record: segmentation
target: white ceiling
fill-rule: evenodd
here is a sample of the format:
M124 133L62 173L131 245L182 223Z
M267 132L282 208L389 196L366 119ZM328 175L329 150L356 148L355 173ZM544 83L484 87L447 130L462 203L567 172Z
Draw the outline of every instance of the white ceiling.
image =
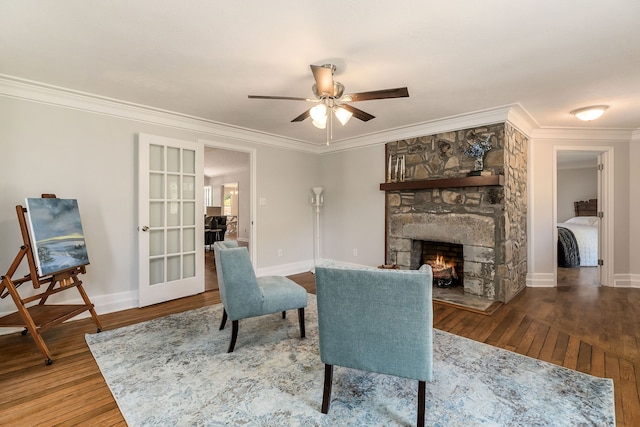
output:
M598 164L598 157L601 152L595 151L557 151L557 169L564 169L597 168Z
M248 173L249 169L249 154L245 152L228 150L209 147L205 147L204 164L204 173L205 177L214 177L241 173L243 171Z
M88 1L84 0L0 0L0 74L180 113L321 146L325 141L325 132L313 127L309 121L290 123L310 105L300 101L249 100L247 94L311 97L313 80L309 65L336 64L335 79L345 84L347 93L408 86L410 98L358 102L355 106L377 117L366 123L353 119L345 126L333 129L336 141L511 104L520 104L541 127L640 129L640 0L548 0L526 1L500 0L413 0L398 2L366 0L281 1L131 0ZM568 111L592 104L610 104L610 108L600 120L584 124L570 115Z

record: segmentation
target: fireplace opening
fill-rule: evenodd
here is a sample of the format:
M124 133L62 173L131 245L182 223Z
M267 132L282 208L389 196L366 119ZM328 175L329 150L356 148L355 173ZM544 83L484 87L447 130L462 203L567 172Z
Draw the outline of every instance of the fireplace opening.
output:
M431 265L433 273L433 286L441 288L447 288L463 286L464 278L464 269L463 244L458 244L446 242L428 241L422 241L422 263Z

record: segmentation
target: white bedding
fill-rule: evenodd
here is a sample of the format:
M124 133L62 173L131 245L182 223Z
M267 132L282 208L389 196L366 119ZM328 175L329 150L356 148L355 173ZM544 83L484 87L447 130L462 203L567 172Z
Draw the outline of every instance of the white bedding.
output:
M558 226L566 228L572 231L576 239L580 257L580 266L597 266L598 254L598 229L597 225L585 225L582 223L578 223L572 218L566 222L557 224ZM583 217L587 219L592 217Z

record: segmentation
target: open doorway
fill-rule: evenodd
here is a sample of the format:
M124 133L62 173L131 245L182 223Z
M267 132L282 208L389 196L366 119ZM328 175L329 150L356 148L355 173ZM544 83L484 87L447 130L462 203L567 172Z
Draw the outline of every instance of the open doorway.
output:
M205 222L213 216L216 220L216 228L213 232L216 240L236 240L239 246L247 247L253 260L254 247L252 214L253 210L252 196L253 190L252 180L255 173L253 150L242 151L218 147L210 146L205 141L204 168L204 188L205 202L211 204L206 207ZM205 290L217 289L217 277L215 271L215 263L214 252L205 250Z
M224 216L227 221L232 220L236 223L231 228L227 223L226 234L233 232L238 241L249 243L250 239L251 184L250 159L250 153L212 147L205 147L205 168L204 172L205 178L205 188L211 187L211 196L210 200L212 212L220 212L216 215Z
M554 172L554 211L556 227L554 231L556 237L554 251L556 255L556 286L592 286L607 285L609 265L612 261L608 250L611 246L609 229L611 220L607 215L610 211L612 192L608 188L610 177L607 169L608 150L597 147L557 147L555 154L556 162Z

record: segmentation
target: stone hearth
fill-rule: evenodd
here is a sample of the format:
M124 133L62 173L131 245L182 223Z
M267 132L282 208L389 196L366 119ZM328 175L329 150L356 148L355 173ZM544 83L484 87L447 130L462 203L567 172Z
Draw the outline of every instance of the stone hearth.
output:
M386 157L391 156L392 166L398 157L403 158L406 164L405 181L397 191L390 185L381 185L386 191L386 257L388 263L394 263L404 269L417 269L422 262L421 241L449 242L463 245L464 263L464 293L483 297L493 301L507 302L526 286L526 138L508 123L445 133L388 143ZM473 168L474 159L461 154L461 149L474 134L483 138L490 136L493 148L485 157L485 173L505 176L489 185L467 185L451 178L463 178ZM437 181L430 182L435 188L420 188L423 180L442 180L443 185L440 189ZM411 188L413 180L416 188Z

